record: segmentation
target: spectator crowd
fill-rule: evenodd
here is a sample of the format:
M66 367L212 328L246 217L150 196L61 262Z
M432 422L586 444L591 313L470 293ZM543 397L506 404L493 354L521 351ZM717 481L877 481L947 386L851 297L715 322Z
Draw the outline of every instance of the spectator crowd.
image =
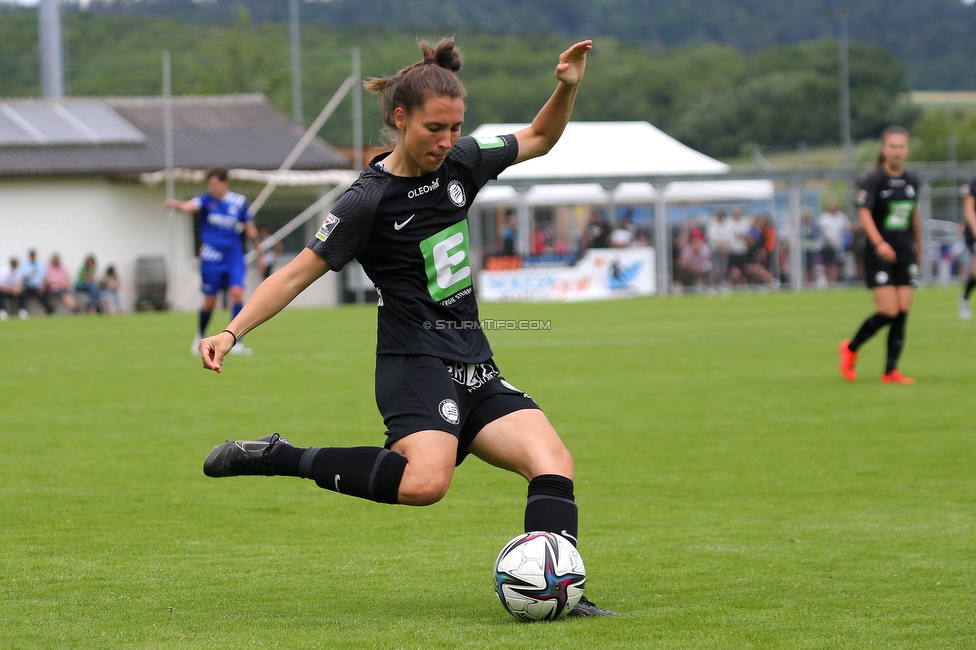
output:
M109 265L103 273L99 272L95 256L91 254L87 256L72 281L71 276L62 264L59 253L52 253L47 264L39 260L36 249L30 249L22 265L17 257L11 257L6 265L0 269L0 321L4 321L14 314L23 319L28 319L33 302L46 314L53 314L61 308L71 313L109 313L122 311L119 296L121 281L114 265Z
M749 286L778 287L789 282L790 267L789 232L779 232L771 215L764 213L753 216L744 215L740 208L734 207L727 213L719 209L701 225L693 218L677 228L672 243L673 272L676 284L685 288L731 288ZM863 246L863 236L845 213L838 210L836 203L815 218L809 209L803 210L801 240L805 281L809 286L834 286L840 282L860 280L863 276L863 264L860 253Z

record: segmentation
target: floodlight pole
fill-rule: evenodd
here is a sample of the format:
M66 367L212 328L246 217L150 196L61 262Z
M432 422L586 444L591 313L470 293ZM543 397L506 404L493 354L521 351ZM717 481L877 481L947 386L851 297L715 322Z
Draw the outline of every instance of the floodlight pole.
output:
M667 205L666 191L669 184L664 183L653 185L657 194L654 217L655 225L655 249L657 272L657 286L658 294L662 296L669 294L671 287L671 244L670 229L667 214Z
M301 66L300 41L299 0L289 0L290 47L291 51L292 100L292 116L295 123L303 124L303 112Z
M166 190L166 198L170 200L175 198L174 159L174 136L171 61L169 51L162 51L163 102L164 144L164 154L166 174L165 186ZM179 265L177 258L179 254L177 228L178 222L174 208L169 208L167 215L167 224L169 244L169 275L170 279L167 283L167 288L171 295L175 294L176 276Z
M853 163L853 151L851 137L849 70L848 21L851 11L850 6L841 6L838 10L840 21L839 58L840 122L840 131L842 146L844 151L845 161L849 164Z
M64 96L63 85L62 52L62 40L60 18L60 0L40 0L38 8L38 20L40 59L40 84L42 97L50 99L60 99Z
M803 289L805 277L804 258L802 249L803 241L802 201L800 180L792 180L789 185L789 231L790 279L791 289L798 291Z

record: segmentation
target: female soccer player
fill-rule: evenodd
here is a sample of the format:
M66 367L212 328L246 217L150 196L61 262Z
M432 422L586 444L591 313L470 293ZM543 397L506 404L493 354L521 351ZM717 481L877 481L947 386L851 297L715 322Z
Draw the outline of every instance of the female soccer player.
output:
M970 294L976 286L976 177L968 184L963 203L964 209L964 238L967 249L971 254L970 272L967 278L959 303L959 314L962 321L971 319Z
M191 345L191 354L200 354L199 342L204 337L216 303L217 295L222 289L227 289L231 305L232 318L238 314L243 306L246 272L245 254L241 238L241 231L246 234L257 252L259 269L264 274L264 259L258 235L245 196L229 190L228 170L222 167L210 167L206 172L208 192L187 201L167 199L163 207L189 213L199 213L201 246L199 253L202 291L205 297L199 314L198 332ZM238 339L232 352L236 354L251 354L251 349L244 346L243 341Z
M559 86L528 128L502 137L460 138L467 94L457 75L462 60L453 39L444 39L435 47L422 42L423 59L392 77L367 80L365 87L379 95L384 122L396 135L395 149L374 159L354 185L340 198L310 243L295 259L264 282L227 330L200 343L203 366L220 373L223 359L241 336L272 317L318 277L357 258L376 286L378 295L378 334L375 391L387 430L385 447L331 448L296 448L276 433L254 441L229 441L215 448L205 462L204 473L214 477L250 474L295 476L312 479L322 488L383 503L428 506L445 496L455 469L469 453L493 465L520 474L529 482L524 529L556 532L576 544L578 515L574 500L573 459L536 402L502 378L479 322L470 261L467 211L479 189L508 166L547 153L559 139L570 117L591 41L579 42L560 55L555 74ZM578 616L613 615L583 600L572 612Z
M841 373L849 382L856 379L857 350L882 327L889 324L886 367L881 383L912 384L916 380L903 376L896 366L904 344L907 315L911 305L922 253L920 221L917 202L920 184L917 178L902 167L909 151L909 135L904 128L893 126L883 131L876 169L865 178L857 197L859 217L867 239L865 254L865 272L867 285L873 292L876 312L865 320L853 339L842 341L839 347Z

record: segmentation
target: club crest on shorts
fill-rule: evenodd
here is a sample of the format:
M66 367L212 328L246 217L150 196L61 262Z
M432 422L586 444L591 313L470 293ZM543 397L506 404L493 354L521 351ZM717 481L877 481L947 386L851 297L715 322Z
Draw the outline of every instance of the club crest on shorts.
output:
M328 237L338 224L340 219L331 213L329 213L319 230L316 232L315 237L321 241L326 241Z
M448 185L448 194L451 201L458 207L464 207L466 199L463 187L460 182L456 180L452 180Z
M455 401L450 399L446 399L441 401L438 407L439 412L442 418L449 423L455 425L459 424L459 409Z
M888 282L889 276L887 272L883 271L878 271L875 276L875 280L876 284L880 285L884 285Z

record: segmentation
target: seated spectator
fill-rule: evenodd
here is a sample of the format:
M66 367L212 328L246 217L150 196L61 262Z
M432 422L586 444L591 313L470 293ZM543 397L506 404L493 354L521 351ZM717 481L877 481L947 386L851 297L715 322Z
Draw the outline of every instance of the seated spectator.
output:
M746 278L750 283L757 284L772 285L774 279L771 269L771 252L775 244L775 233L765 216L758 216L751 227L749 238L751 243L745 270Z
M731 224L723 211L719 211L706 223L706 241L712 256L712 274L711 283L715 285L724 285L726 281L729 258L730 245L734 236L731 228Z
M73 313L79 311L78 305L71 290L71 286L70 279L67 272L60 263L60 259L58 253L53 253L45 275L45 281L47 289L49 295L57 296L68 309Z
M102 309L100 302L100 286L97 280L97 269L95 259L93 255L89 255L80 269L76 282L75 287L76 292L83 292L89 294L89 313L101 313Z
M553 252L552 245L554 238L549 230L545 228L538 228L533 235L533 255L537 256L546 255L551 255Z
M23 283L21 271L18 267L19 263L16 257L12 257L7 267L0 271L0 320L8 320L7 304L13 310L13 302L16 298L18 309L18 314L21 319L26 319L28 315L23 290Z
M743 216L740 208L736 207L732 209L728 227L732 236L729 244L728 271L727 279L730 285L745 284L748 279L746 275L746 267L749 261L749 253L753 243L750 237L751 225L751 219Z
M679 280L686 286L693 286L702 282L706 282L712 267L710 251L703 234L698 228L690 229L690 236L682 243L678 263Z
M109 313L117 313L122 311L120 300L118 293L120 289L121 284L114 265L109 265L106 270L100 282L102 308Z
M603 218L601 214L598 210L593 210L591 213L590 221L585 230L582 241L582 250L593 248L608 248L608 238L607 229Z
M801 220L802 228L802 241L804 256L804 265L807 284L814 284L816 277L816 268L818 264L822 245L822 236L820 230L819 225L815 220L809 208L803 208Z
M515 215L508 215L505 220L501 236L502 241L501 248L501 255L511 256L516 254L516 248L515 244L517 236L516 219Z
M46 273L45 265L37 260L36 250L31 248L28 252L28 259L23 266L22 272L25 303L30 297L34 297L40 302L47 314L53 313L54 309L49 300L47 286L45 277Z
M828 284L832 286L836 284L838 277L838 269L843 266L845 249L845 238L851 233L851 222L845 213L838 210L836 202L832 202L828 210L817 217L817 225L820 231L822 244L821 253L821 258Z
M633 232L629 228L629 221L626 219L622 219L617 226L611 233L609 237L609 242L611 247L618 248L631 247L634 243L635 237Z

